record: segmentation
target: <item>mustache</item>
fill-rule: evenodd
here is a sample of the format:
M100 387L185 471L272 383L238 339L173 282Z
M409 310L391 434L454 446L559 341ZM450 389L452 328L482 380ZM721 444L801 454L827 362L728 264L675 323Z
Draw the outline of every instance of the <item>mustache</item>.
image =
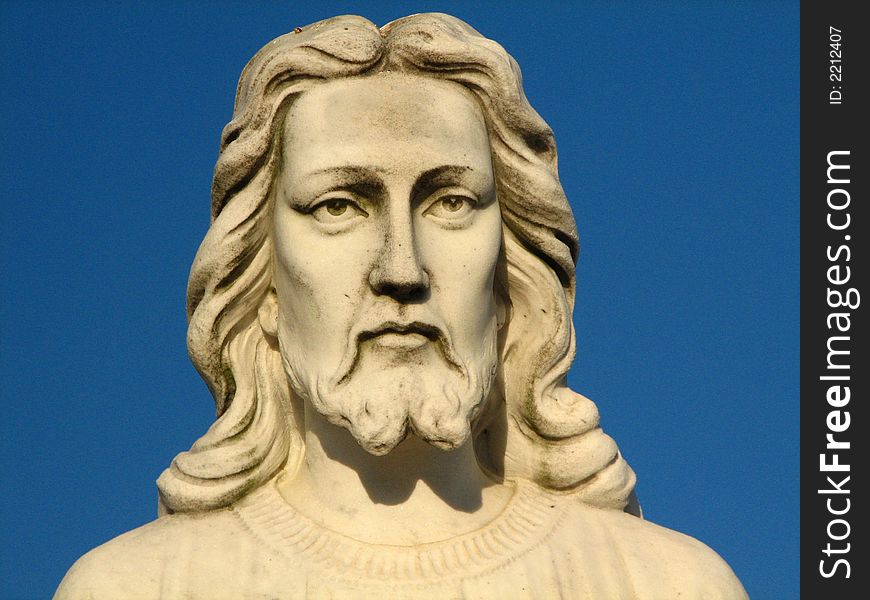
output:
M438 319L430 315L415 315L411 318L404 318L397 315L385 319L381 310L367 310L356 321L349 332L348 337L347 351L344 355L333 379L333 386L341 385L349 379L358 365L360 358L360 350L362 343L383 334L390 333L410 334L415 333L422 335L434 342L448 365L464 377L467 373L467 369L455 349L445 325Z

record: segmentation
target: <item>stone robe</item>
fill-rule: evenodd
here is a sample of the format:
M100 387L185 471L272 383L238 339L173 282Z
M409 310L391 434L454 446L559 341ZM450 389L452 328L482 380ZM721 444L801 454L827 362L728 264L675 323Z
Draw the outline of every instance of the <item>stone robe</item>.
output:
M619 511L593 508L571 496L551 493L525 480L506 482L515 488L511 501L498 517L481 529L450 540L416 546L368 545L321 527L290 507L281 497L273 480L229 508L204 513L167 515L92 550L72 567L56 593L55 600L143 600L148 599L187 600L418 599L493 599L650 600L736 600L748 597L723 559L697 540Z

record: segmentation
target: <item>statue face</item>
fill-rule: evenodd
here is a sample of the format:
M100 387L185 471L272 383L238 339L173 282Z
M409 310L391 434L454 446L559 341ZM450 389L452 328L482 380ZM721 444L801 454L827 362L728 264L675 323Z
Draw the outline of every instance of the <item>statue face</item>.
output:
M282 165L277 180L273 217L274 283L278 300L278 338L285 367L293 389L333 423L347 427L363 447L376 455L390 451L411 430L433 444L446 448L456 447L469 437L471 420L489 393L497 362L497 310L493 286L502 233L487 131L482 113L470 93L458 85L417 76L384 73L363 78L329 81L299 96L288 111L283 132Z

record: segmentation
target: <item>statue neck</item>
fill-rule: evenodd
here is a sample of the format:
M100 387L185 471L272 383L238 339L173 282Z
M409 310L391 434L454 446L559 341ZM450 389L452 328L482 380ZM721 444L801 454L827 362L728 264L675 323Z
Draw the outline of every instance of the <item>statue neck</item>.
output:
M331 424L311 406L306 406L305 454L296 476L282 484L280 491L286 501L308 518L335 531L363 542L396 545L413 545L444 540L479 529L498 515L510 500L511 488L494 483L479 467L471 440L452 451L440 450L412 434L385 456L374 456L362 449L347 430Z

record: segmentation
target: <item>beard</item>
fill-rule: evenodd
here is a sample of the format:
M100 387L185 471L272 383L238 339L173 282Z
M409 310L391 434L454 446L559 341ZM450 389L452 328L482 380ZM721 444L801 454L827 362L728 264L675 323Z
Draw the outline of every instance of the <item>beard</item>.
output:
M431 444L445 450L457 448L469 438L473 421L488 398L497 369L497 328L493 326L474 352L461 357L443 327L429 326L430 339L418 348L388 348L378 344L376 335L368 338L362 333L363 327L355 327L349 336L348 351L337 366L311 364L300 349L281 344L282 361L293 391L306 400L333 424L346 428L364 449L374 455L385 455L412 433Z

